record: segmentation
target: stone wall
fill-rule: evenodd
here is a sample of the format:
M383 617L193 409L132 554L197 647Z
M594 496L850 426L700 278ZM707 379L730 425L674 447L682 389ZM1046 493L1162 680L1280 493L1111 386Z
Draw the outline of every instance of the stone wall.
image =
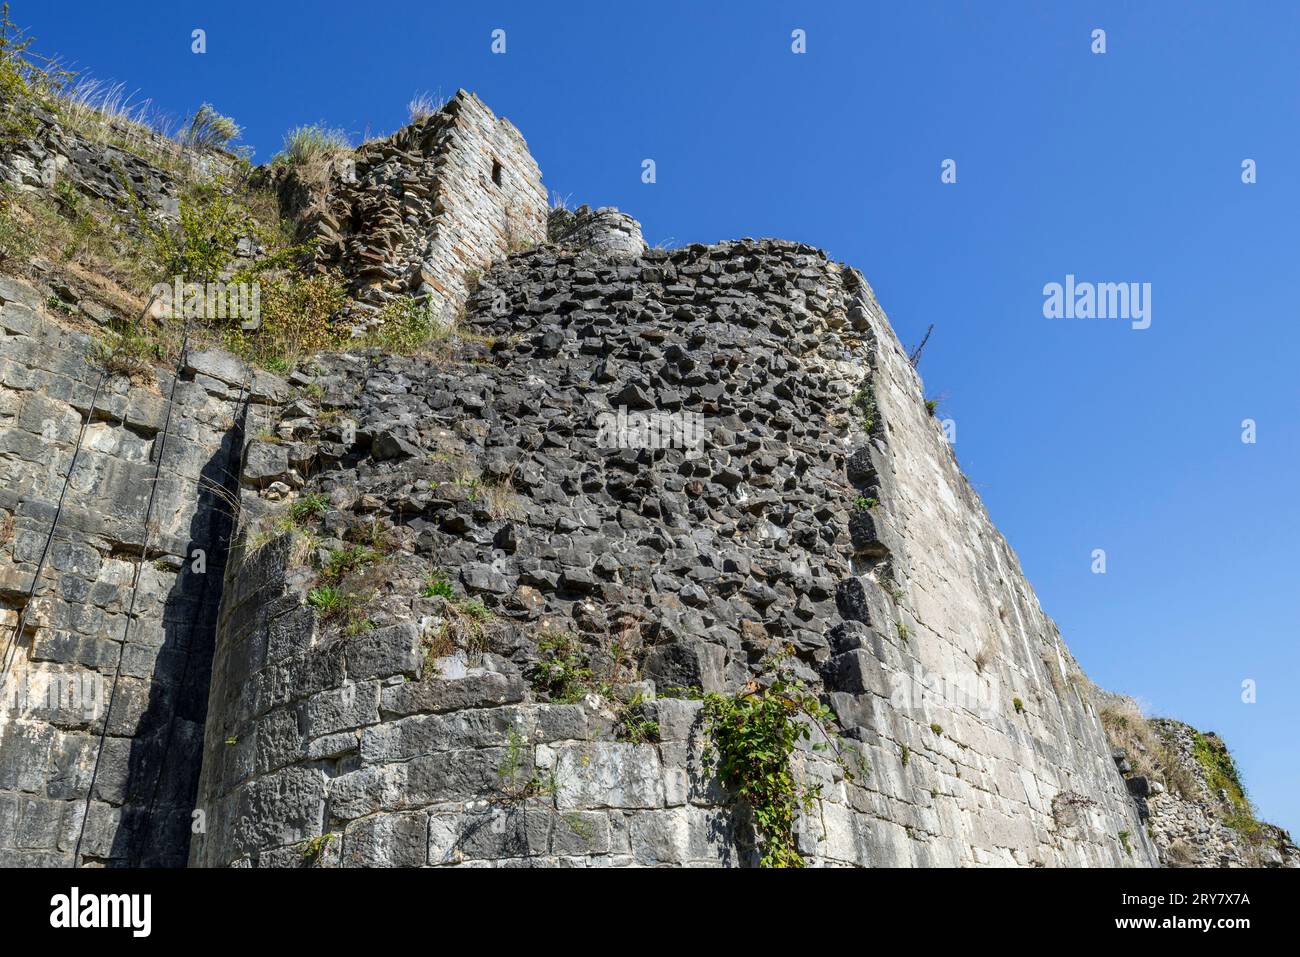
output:
M553 209L548 216L548 238L552 243L584 249L605 257L635 257L645 252L647 247L642 235L640 225L634 218L610 206L593 210L584 205L573 211L562 208Z
M496 265L470 300L464 325L474 334L426 359L365 354L320 358L311 391L246 452L245 510L275 528L290 491L322 497L319 516L232 565L219 630L200 804L215 824L193 848L194 864L752 864L754 840L743 815L700 764L700 706L674 689L739 692L777 646L792 646L799 675L827 697L845 733L844 752L870 768L852 782L824 755L801 753L799 773L824 784L815 812L799 823L801 850L812 864L878 866L991 865L1154 865L1155 858L1074 664L926 410L919 381L862 278L806 245L743 241L610 259L583 249L543 247ZM576 635L596 683L579 703L556 703L533 678L555 633ZM659 725L659 741L619 740L629 699ZM338 588L342 610L320 614L303 599L319 587ZM333 577L322 571L364 541L370 557Z
M0 281L0 647L5 650L0 721L0 862L7 866L90 864L179 865L186 858L205 714L210 658L230 522L230 472L237 471L241 388L247 386L256 401L279 398L284 385L216 355L194 353L178 382L160 370L141 383L104 375L90 359L90 338L55 324L43 313L43 297L22 282ZM80 435L80 452L63 491ZM205 564L195 565L195 549L204 551Z
M427 296L437 315L453 320L466 299L472 278L503 256L546 239L547 198L538 168L516 127L495 115L474 95L460 90L439 111L387 137L366 144L322 170L287 171L275 181L287 213L299 221L305 237L318 239L317 266L337 269L348 279L359 316L368 315L397 295ZM324 183L310 182L312 176L323 177Z
M0 864L268 866L752 866L758 854L746 812L708 771L701 694L752 689L775 653L833 710L843 764L805 745L793 765L821 794L797 825L800 854L816 866L1126 866L1300 862L1285 833L1245 849L1214 811L1214 794L1171 794L1143 781L1107 743L1090 687L959 468L913 370L864 278L810 246L764 239L648 251L634 219L611 208L548 213L539 173L517 131L463 91L435 115L325 165L320 183L279 169L266 172L305 233L320 239L317 266L342 271L356 298L345 318L369 322L397 295L423 296L459 326L415 358L368 351L317 356L284 382L215 351L192 351L177 373L101 377L88 338L44 314L51 294L71 321L113 319L103 302L32 263L48 289L0 279L0 649ZM157 217L174 216L177 182L162 168L82 139L45 117L39 135L4 156L0 175L23 188L48 189L57 173L120 210L130 187ZM547 682L558 656L579 678L579 694Z

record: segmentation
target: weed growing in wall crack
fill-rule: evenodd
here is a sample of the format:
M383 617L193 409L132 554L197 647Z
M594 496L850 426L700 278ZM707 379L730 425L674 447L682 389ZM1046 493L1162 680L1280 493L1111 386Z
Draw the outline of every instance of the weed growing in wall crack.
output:
M289 514L294 522L303 522L315 517L323 516L329 509L329 501L325 495L318 493L309 493L296 500L290 505Z
M862 427L867 433L871 433L875 427L877 413L876 400L874 388L868 384L853 395L851 403L858 413Z
M557 703L573 703L579 701L592 689L593 677L589 664L589 657L576 636L570 632L544 632L538 637L537 648L542 659L530 670L528 677L534 688L546 692L550 701Z
M813 751L825 751L837 737L831 711L786 667L791 651L786 648L768 660L764 670L765 686L754 682L736 696L712 692L705 695L704 712L707 737L704 762L750 811L760 843L760 865L766 867L804 867L804 860L799 852L795 826L800 813L810 811L821 793L821 783L798 780L790 760L801 741L811 741L815 729L827 739L812 744ZM844 761L837 756L849 780L854 776Z
M339 588L331 586L320 586L309 591L307 598L308 604L319 612L324 620L329 620L339 616L349 607L349 600Z
M316 862L337 836L332 832L327 832L306 842L303 847L303 858L310 863Z
M454 587L441 576L432 574L427 577L423 597L428 598L440 597L450 601L455 599L456 595Z
M658 721L648 718L645 713L645 702L642 694L638 693L628 701L622 710L615 728L615 737L620 741L635 744L658 742L660 737L660 727Z

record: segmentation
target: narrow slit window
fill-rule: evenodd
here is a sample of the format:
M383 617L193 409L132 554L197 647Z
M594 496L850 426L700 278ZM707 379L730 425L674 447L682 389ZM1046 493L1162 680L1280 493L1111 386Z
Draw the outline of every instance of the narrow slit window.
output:
M503 171L501 163L495 159L493 162L491 175L493 183L499 186L502 185L502 179Z

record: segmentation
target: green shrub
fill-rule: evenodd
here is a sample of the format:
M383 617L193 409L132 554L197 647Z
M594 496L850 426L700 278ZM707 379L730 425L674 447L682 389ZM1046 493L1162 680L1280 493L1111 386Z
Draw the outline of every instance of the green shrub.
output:
M13 188L7 183L0 183L0 264L24 262L31 254L33 246L30 231L17 220Z
M324 576L329 579L338 580L349 573L378 561L381 556L377 551L369 547L358 545L350 545L344 547L332 549L327 556L323 571Z
M349 622L342 632L345 637L354 637L363 634L367 634L375 629L375 625L367 618L358 618Z
M537 648L543 658L529 671L528 676L535 689L546 693L551 701L559 703L571 703L581 700L593 687L593 677L589 664L589 657L578 638L570 632L544 632L539 637Z
M422 596L427 598L440 597L450 601L455 599L456 595L454 587L443 578L438 576L430 575L426 580L426 585Z
M132 377L143 375L162 358L163 352L160 342L135 327L116 328L106 329L101 337L91 346L90 359L111 375L124 375Z
M235 328L226 334L226 347L243 358L277 372L289 372L308 356L317 352L338 348L344 341L344 335L334 327L333 317L348 301L346 286L337 274L328 272L309 276L294 273L269 281L261 281L261 327L253 334Z
M800 741L810 740L815 727L827 740L812 745L813 750L826 750L836 731L829 709L784 667L790 652L786 649L771 658L765 665L766 686L755 687L733 696L712 692L705 695L706 766L716 771L722 784L750 811L760 844L760 864L765 867L804 867L794 828L800 813L810 811L822 785L797 780L790 761ZM854 775L845 767L846 778Z
M324 618L329 619L341 613L346 609L348 603L346 597L339 588L332 586L320 586L309 591L307 598L308 604L319 611Z
M872 385L868 384L853 395L851 402L852 406L857 410L862 428L869 433L874 429L877 414L875 393Z
M451 331L449 327L438 321L428 303L409 296L402 296L389 301L381 310L378 316L380 323L366 335L365 345L404 355L415 353L434 340L445 338Z
M645 701L639 692L620 709L619 717L615 729L615 735L617 740L635 744L648 743L658 743L660 735L660 727L658 721L648 718L645 713Z
M296 522L300 522L323 515L329 510L329 500L326 495L319 493L310 493L300 497L291 504L289 510L290 517Z

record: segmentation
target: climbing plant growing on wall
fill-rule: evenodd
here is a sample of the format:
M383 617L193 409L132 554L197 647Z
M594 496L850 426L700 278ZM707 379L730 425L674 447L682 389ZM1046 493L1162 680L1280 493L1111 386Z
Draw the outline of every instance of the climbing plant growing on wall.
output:
M720 780L751 813L760 844L760 865L764 867L804 867L804 861L798 850L795 826L801 811L810 811L821 792L821 784L798 779L790 760L801 741L811 741L815 731L823 738L810 746L815 751L828 751L837 739L832 714L789 668L792 649L785 648L766 661L762 682L751 682L739 695L715 693L705 694L706 766L717 771ZM851 781L854 775L837 750L836 758Z

